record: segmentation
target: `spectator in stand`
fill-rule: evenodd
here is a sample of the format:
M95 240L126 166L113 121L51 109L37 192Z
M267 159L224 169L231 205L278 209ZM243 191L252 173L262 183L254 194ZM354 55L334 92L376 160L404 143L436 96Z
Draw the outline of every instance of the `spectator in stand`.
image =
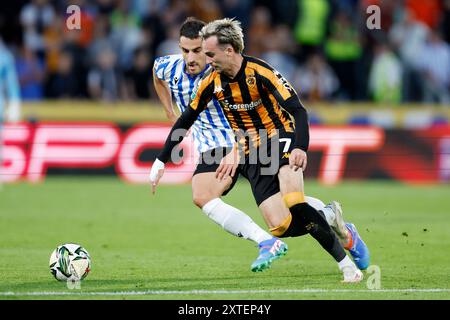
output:
M71 55L72 65L72 70L76 79L75 84L77 97L86 97L88 96L86 80L87 78L87 72L89 67L89 63L87 53L87 48L83 47L80 40L81 33L76 30L65 30L64 34L63 43L61 50L65 53Z
M112 48L108 48L100 53L97 58L97 65L88 72L88 87L89 93L92 98L106 102L116 101L118 99L119 81L115 67L116 63L116 56Z
M126 0L118 0L118 5L110 17L111 29L111 38L113 42L115 51L117 52L117 62L120 69L125 70L128 66L132 64L134 50L141 44L143 37L140 26L141 26L141 21L139 15L131 10L131 3Z
M415 19L414 12L407 9L405 9L400 19L389 31L389 39L401 59L403 70L403 99L408 102L420 100L422 91L419 70L420 58L418 54L422 49L425 44L429 30L427 26Z
M56 16L52 23L45 31L43 35L45 51L45 62L47 69L47 74L52 74L57 72L60 56L61 50L63 43L63 34L64 22L62 16Z
M294 31L295 37L297 41L301 46L301 53L303 59L316 51L322 46L326 36L328 19L329 19L331 9L329 1L325 0L297 0L298 8L298 15Z
M167 55L175 53L173 52L177 52L180 50L179 45L179 26L177 25L172 25L168 27L167 34L167 38L159 44L159 45L156 50L156 57L164 56Z
M93 41L87 49L87 61L90 66L95 65L97 60L100 53L106 49L113 48L113 42L111 38L111 28L109 18L105 16L101 15L97 17L96 22L94 29Z
M299 69L294 83L299 92L311 102L329 100L339 87L339 82L331 67L327 63L321 54L317 53L310 56L304 66Z
M260 57L271 65L282 74L291 83L293 83L298 65L298 64L293 55L296 49L296 44L292 34L288 26L286 25L278 25L273 28L273 30L265 37L271 40L266 43L266 50Z
M43 58L45 53L44 39L43 36L46 28L52 25L55 15L54 9L48 0L32 0L31 3L26 4L22 9L20 13L20 22L23 28L24 44L29 49L38 54L38 57Z
M270 42L276 40L270 36L269 36L272 32L271 13L266 7L260 6L253 9L251 14L250 21L250 26L247 32L246 50L246 54L258 57L261 57L264 52L266 51L270 44Z
M369 76L369 90L374 100L379 103L389 103L398 104L401 100L401 94L402 72L401 64L399 60L389 47L386 42L381 42L375 46L374 58L371 70Z
M63 51L59 56L57 70L49 75L46 85L46 97L51 98L69 98L77 96L77 86L76 75L73 71L73 59L71 54Z
M131 68L124 73L124 80L122 83L122 89L123 97L127 100L131 99L134 100L141 100L150 98L150 89L152 85L152 80L151 65L152 60L148 53L147 49L142 47L135 50L133 64Z
M325 43L325 50L327 57L337 76L341 85L338 95L338 99L349 100L354 100L356 97L357 88L356 79L356 68L358 60L362 55L362 48L359 37L359 33L352 21L350 16L345 11L339 11L331 23L331 32Z
M450 96L449 92L450 88L450 48L448 43L444 42L440 34L436 31L430 33L427 42L419 54L420 58L420 68L422 72L421 78L424 84L424 102L430 103L435 102L443 104L450 104Z
M43 83L45 75L45 67L44 63L40 60L35 52L31 48L24 46L21 51L21 55L17 58L16 63L17 72L20 85L21 96L23 100L39 100L43 98Z
M148 47L149 52L150 56L155 56L157 47L165 40L166 36L166 29L162 22L161 16L159 12L162 12L157 10L158 7L150 2L149 6L145 14L142 19L142 27L143 39L141 45Z

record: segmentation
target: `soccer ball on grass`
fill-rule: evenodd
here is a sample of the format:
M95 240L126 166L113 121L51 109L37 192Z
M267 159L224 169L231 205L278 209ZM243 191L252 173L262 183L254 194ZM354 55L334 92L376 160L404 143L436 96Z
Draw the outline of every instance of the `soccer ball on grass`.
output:
M91 259L89 253L81 245L69 243L58 246L51 254L49 263L50 271L57 280L62 281L81 281L87 276L91 269Z

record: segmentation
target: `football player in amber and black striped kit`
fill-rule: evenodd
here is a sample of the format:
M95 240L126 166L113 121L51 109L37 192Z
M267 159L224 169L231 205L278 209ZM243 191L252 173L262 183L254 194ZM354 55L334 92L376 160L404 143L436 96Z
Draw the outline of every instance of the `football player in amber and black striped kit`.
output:
M255 200L271 228L272 234L277 237L295 237L310 233L336 261L344 276L344 282L360 282L364 276L348 256L323 215L307 203L305 199L303 181L303 171L306 167L309 142L309 128L307 114L292 86L275 70L269 65L261 60L241 54L244 47L242 30L238 21L231 19L224 19L211 22L200 31L203 38L202 48L214 70L204 76L197 89L192 95L190 104L174 125L162 151L156 159L163 164L169 160L172 150L183 139L171 137L174 130L190 128L211 99L215 98L220 104L236 136L238 144L244 152L238 164L220 163L216 174L221 178L233 174L236 169L250 182ZM347 225L348 248L358 266L362 269L367 268L369 261L369 251L351 223ZM151 175L152 181L155 187L163 173L160 167L153 165ZM265 164L260 157L260 149L264 149L271 160L269 164ZM274 175L264 174L266 167L278 164ZM252 163L252 151L256 153L257 161ZM276 141L276 152L268 146ZM262 138L261 132L271 140Z

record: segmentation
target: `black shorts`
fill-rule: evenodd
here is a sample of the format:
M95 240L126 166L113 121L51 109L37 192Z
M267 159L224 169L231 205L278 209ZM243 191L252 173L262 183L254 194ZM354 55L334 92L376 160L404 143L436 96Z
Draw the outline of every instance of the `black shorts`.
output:
M245 157L245 162L239 165L239 173L247 179L250 183L255 200L258 206L265 200L280 191L278 175L279 169L283 166L289 164L289 155L293 148L295 138L295 134L279 130L279 134L273 137L266 143L261 143L261 146L256 149L250 151L250 154ZM275 155L272 157L272 152Z
M233 149L231 148L220 147L218 148L212 149L200 154L199 158L199 162L197 165L196 169L193 174L193 176L200 173L207 173L216 171L220 164L220 160ZM224 191L223 196L227 195L231 189L234 187L239 175L237 171L232 179L232 183L228 189Z

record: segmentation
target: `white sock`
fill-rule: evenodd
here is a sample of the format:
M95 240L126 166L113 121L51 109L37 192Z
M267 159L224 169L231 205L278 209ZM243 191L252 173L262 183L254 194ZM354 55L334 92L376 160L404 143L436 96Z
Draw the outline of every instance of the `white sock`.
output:
M356 268L356 266L352 260L350 259L348 255L346 255L344 259L342 261L338 262L339 269L342 271L344 267L352 267Z
M333 227L337 227L335 214L332 209L328 207L319 199L312 197L308 196L304 196L308 204L318 211L320 210L324 213L326 220L329 225Z
M225 203L219 198L215 198L202 207L203 212L211 219L228 232L236 236L251 240L258 244L262 241L271 239L273 236L261 228L247 215L238 209L231 206Z

